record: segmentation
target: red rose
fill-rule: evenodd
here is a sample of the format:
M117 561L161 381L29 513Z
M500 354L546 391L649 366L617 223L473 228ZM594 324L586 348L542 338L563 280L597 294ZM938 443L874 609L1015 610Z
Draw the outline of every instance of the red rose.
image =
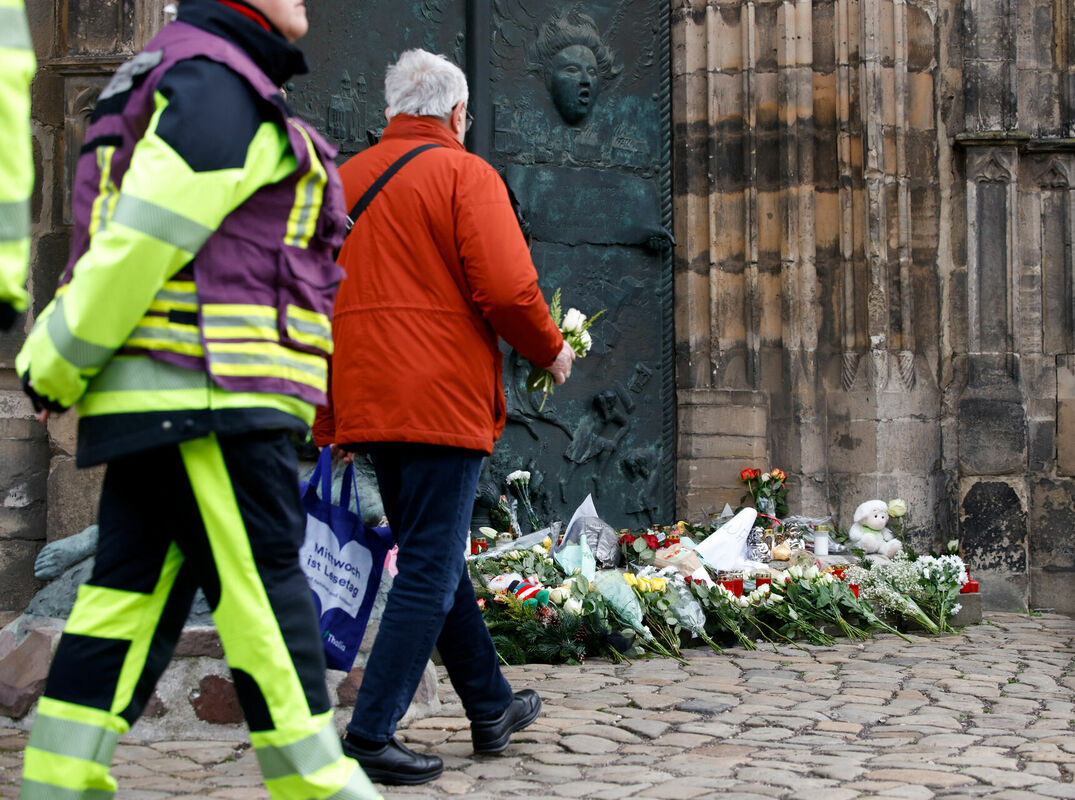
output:
M752 468L748 468L741 471L740 476L741 480L747 481L760 478L762 472L758 469Z
M629 545L635 541L636 537L629 533L622 535L619 539L619 543Z
M657 537L651 534L643 534L641 538L642 538L650 549L655 550L660 547Z

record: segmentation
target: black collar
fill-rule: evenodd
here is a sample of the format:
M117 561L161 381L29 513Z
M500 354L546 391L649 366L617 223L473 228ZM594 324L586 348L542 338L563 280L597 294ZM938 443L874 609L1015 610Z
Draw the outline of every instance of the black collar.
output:
M306 74L309 70L303 53L277 32L267 31L256 22L214 0L183 0L179 5L178 19L226 39L244 50L277 86L281 86L294 75ZM243 0L231 0L248 6Z

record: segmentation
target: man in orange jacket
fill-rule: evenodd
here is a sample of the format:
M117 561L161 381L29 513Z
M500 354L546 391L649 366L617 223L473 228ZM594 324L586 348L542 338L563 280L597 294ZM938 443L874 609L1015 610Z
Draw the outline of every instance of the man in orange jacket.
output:
M337 297L332 328L336 347L331 373L330 406L320 410L314 428L315 443L370 453L388 519L399 544L398 571L370 655L343 748L361 763L372 781L418 785L439 776L443 769L442 759L410 751L393 736L435 645L470 720L475 752L498 752L506 748L511 733L533 722L540 710L540 699L532 689L513 693L499 669L497 655L474 596L464 553L479 471L506 424L499 337L563 384L575 355L552 320L504 184L489 164L465 150L462 143L469 124L467 83L461 70L443 57L411 49L386 71L387 127L380 143L350 159L340 170L348 203L357 220L338 258L347 274Z

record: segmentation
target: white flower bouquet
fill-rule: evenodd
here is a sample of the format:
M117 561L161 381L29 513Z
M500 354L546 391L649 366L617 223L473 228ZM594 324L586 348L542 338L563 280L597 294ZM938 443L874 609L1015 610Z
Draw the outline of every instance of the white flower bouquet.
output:
M562 314L561 289L557 288L550 304L550 313L554 322L560 329L564 339L574 351L577 358L586 357L592 346L592 338L589 329L604 312L605 308L588 317L576 308L569 308L566 314ZM552 374L545 369L534 366L528 376L525 383L527 391L534 392L539 391L543 392L542 400L538 410L542 410L548 397L554 390L554 382Z

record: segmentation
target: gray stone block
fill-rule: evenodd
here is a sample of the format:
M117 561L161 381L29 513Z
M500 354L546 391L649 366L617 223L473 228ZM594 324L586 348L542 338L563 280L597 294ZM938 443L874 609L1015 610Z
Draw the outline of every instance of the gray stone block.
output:
M97 521L101 485L105 470L104 466L85 469L78 469L72 457L58 457L53 459L48 478L48 507L47 528L49 541L54 541L79 533Z
M1075 569L1075 538L1071 535L1075 527L1075 484L1071 480L1040 478L1031 482L1031 501L1029 533L1029 561L1032 568L1052 569L1065 571Z
M1030 571L1030 608L1035 609L1050 609L1061 614L1075 615L1075 569L1046 566L1038 568L1032 567Z
M22 611L43 584L33 577L33 564L40 546L39 542L23 540L4 540L0 537L0 610Z
M1019 473L1025 470L1027 455L1027 425L1024 408L1014 400L980 397L964 397L959 404L959 460L963 473L967 475L997 475Z
M949 621L953 627L961 627L978 624L982 621L983 607L982 596L979 592L975 593L960 594L958 601L962 607Z
M978 481L972 483L965 489L961 503L962 546L972 573L979 569L995 570L1002 573L1025 574L1027 567L1026 553L1027 537L1027 512L1020 494L1012 484L1002 481Z

